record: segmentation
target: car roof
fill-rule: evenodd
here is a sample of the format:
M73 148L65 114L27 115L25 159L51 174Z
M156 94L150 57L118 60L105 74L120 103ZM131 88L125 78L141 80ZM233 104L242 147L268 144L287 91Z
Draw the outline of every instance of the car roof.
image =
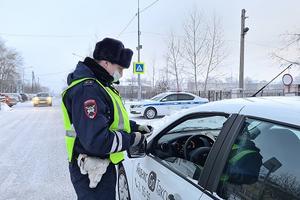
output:
M35 95L41 94L45 94L49 95L49 92L40 92Z
M199 112L221 112L231 114L237 113L250 116L255 116L260 118L264 118L277 121L288 123L300 126L300 96L296 97L259 97L241 98L224 100L212 102L200 105L186 110L180 113L179 115L184 115ZM177 114L174 118L178 117Z
M161 95L161 98L163 98L169 95L174 94L187 94L198 98L202 98L194 94L187 92L183 92L169 91L170 92L165 92L157 94L157 95ZM202 99L204 99L203 97Z
M194 94L187 92L183 92L179 91L179 92L174 91L170 91L168 92L160 93L163 94L167 95L174 94L187 94L195 96Z

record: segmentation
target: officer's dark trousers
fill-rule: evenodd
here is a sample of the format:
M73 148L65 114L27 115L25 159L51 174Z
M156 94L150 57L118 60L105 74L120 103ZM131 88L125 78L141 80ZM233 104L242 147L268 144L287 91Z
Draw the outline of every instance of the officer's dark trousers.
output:
M69 166L70 174L72 182L78 198L78 200L115 200L116 198L116 193L115 189L116 185L116 171L115 167L111 162L109 165L106 172L102 177L101 181L98 184L96 188L89 188L89 182L88 175L82 175L76 161L69 164Z

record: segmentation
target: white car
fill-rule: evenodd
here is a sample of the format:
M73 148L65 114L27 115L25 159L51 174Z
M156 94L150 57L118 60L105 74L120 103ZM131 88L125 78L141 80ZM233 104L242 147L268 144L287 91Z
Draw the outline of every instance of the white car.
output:
M185 92L166 92L157 95L150 99L151 100L147 100L134 104L130 105L130 113L135 115L138 116L143 116L147 118L148 119L152 119L156 117L157 116L161 116L168 115L175 111L192 107L197 106L200 104L206 103L209 101L205 98L202 98L193 94Z
M162 119L160 127L154 127L154 132L147 140L147 147L128 151L128 156L118 167L118 183L117 187L120 200L195 200L218 199L300 199L300 97L256 97L250 98L226 100L204 104Z

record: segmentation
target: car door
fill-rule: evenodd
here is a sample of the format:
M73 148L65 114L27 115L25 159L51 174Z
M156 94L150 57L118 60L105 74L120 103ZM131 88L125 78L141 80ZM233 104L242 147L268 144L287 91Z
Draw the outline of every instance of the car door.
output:
M162 98L160 102L161 102L159 108L159 113L161 113L163 115L168 115L173 112L176 108L178 103L177 102L177 94L172 94L168 95L166 97Z
M184 152L189 153L192 151L205 146L209 146L209 150L215 148L213 142L228 129L233 120L229 120L227 114L221 113L199 113L185 116L175 122L169 126L149 142L147 152L147 156L142 159L137 159L134 164L133 168L132 191L131 195L132 199L146 200L155 199L169 200L167 199L183 200L187 199L192 200L199 200L206 191L202 186L198 184L202 169L205 165L207 155L211 153L209 151L203 152L206 154L199 156L199 160L196 159L192 160L185 157ZM204 138L203 140L191 140L185 145L188 139L200 136ZM181 149L185 147L186 150Z
M227 138L221 150L224 154L218 156L217 161L211 170L209 179L206 184L207 188L213 193L213 198L222 199L251 199L255 200L272 199L278 200L281 199L300 199L300 159L299 155L300 149L300 126L291 124L283 123L266 119L245 116L238 126L237 131L232 136ZM212 194L205 194L200 198L203 200L212 198Z
M179 103L178 108L179 110L184 109L186 109L196 105L193 100L195 99L195 97L191 95L187 94L178 94L177 99Z

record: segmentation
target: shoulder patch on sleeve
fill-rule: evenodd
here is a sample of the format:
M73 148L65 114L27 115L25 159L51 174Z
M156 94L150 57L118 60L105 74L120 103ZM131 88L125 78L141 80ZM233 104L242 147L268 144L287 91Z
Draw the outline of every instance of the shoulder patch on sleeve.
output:
M84 109L86 116L90 119L94 119L96 117L97 113L97 105L95 100L94 99L90 99L84 102Z
M83 82L83 86L89 86L93 85L95 81L93 80L86 80Z

